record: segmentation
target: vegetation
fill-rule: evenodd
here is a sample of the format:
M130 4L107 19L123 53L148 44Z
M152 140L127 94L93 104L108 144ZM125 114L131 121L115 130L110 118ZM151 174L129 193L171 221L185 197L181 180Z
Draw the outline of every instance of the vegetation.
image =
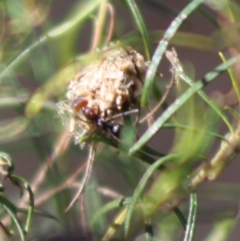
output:
M11 240L63 240L99 240L134 240L138 241L169 240L229 240L237 220L236 210L227 210L220 207L215 213L218 218L211 218L214 227L203 237L194 234L200 224L201 216L208 216L202 207L201 199L206 198L214 200L208 207L224 200L234 201L240 188L230 183L222 183L215 181L225 170L230 162L236 161L239 150L240 129L239 124L239 108L240 92L238 72L239 66L240 4L232 0L203 0L181 1L182 9L176 10L175 6L157 1L142 1L126 0L118 1L96 0L75 0L69 9L59 6L61 1L49 1L5 0L0 2L0 42L0 105L1 111L0 146L0 202L1 206L0 239L4 241ZM65 101L69 83L79 71L97 61L104 61L100 53L110 48L127 49L129 45L144 56L147 71L139 100L139 117L136 112L124 115L120 136L113 136L111 122L104 122L104 128L94 119L97 130L74 139L69 127L71 118L58 107L60 102ZM143 7L171 20L168 29L150 30L151 16L143 15ZM193 65L193 60L184 55L185 51L194 53L195 59L204 55L205 61ZM63 12L63 20L53 20L54 10L59 7ZM198 17L199 29L190 29L194 16ZM202 24L212 30L208 35L201 32ZM209 56L213 56L216 66L207 66ZM80 188L81 194L76 202L69 205ZM124 17L117 13L119 9L124 12ZM183 31L181 26L190 26Z

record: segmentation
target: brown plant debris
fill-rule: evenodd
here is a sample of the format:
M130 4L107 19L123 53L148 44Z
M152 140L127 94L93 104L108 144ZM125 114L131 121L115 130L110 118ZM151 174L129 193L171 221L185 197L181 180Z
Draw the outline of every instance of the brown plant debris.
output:
M113 135L117 134L117 127L115 124L122 124L122 117L121 113L139 108L139 101L141 94L144 80L148 65L144 60L143 56L133 49L129 47L127 48L113 48L102 51L102 59L82 68L70 82L66 95L67 100L58 104L59 109L59 113L63 113L67 112L70 116L72 121L70 131L74 134L76 142L79 142L79 138L85 135L91 135L92 133L103 132L112 132Z

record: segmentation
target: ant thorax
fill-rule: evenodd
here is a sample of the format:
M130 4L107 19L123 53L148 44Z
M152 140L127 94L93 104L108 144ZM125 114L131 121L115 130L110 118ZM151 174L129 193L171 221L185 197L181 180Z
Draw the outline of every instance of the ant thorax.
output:
M102 51L102 59L87 66L79 71L75 77L70 82L67 92L66 97L67 108L65 108L75 120L74 133L78 132L77 129L82 129L82 135L94 133L107 126L109 130L115 128L114 123L121 124L121 117L117 119L112 120L113 116L139 107L139 101L148 65L144 60L143 56L131 48L115 48ZM100 125L99 123L104 123L104 125Z

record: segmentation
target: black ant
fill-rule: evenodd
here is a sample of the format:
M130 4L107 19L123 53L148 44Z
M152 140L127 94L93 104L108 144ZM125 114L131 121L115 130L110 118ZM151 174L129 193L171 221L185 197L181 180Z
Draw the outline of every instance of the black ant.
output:
M74 99L73 100L71 106L72 109L76 112L77 112L81 111L84 116L90 121L94 123L95 123L96 127L103 131L111 138L117 141L119 141L121 132L122 124L118 123L114 123L113 120L133 113L137 113L140 111L137 109L132 109L132 110L121 113L116 114L112 116L108 119L101 117L99 112L100 112L98 107L96 110L88 106L88 101L83 97L78 97ZM89 158L87 162L87 168L80 188L74 198L68 206L66 210L67 212L73 204L81 194L83 192L84 188L88 182L92 167L92 164L94 160L95 154L95 150L93 145L90 146L90 151ZM85 122L85 120L81 119L81 120Z
M104 131L109 134L115 139L119 140L120 136L121 130L122 125L118 123L113 123L112 120L121 117L121 116L130 114L134 113L138 113L138 109L134 109L126 112L117 114L113 116L109 119L105 119L105 118L99 116L99 111L94 111L93 108L87 106L88 102L85 98L81 97L77 97L79 98L74 99L72 103L72 107L76 112L80 111L84 114L87 119L95 123L97 127L99 127Z

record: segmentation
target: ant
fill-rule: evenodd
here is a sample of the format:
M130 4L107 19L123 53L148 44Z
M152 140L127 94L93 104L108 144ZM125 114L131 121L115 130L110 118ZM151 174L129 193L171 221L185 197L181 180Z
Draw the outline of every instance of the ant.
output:
M95 123L97 127L99 127L107 133L109 134L115 139L119 140L120 138L121 129L122 125L118 123L113 123L112 120L121 117L122 115L126 115L134 113L138 113L138 109L134 109L126 112L124 113L120 113L113 116L109 119L105 119L105 118L99 116L99 109L97 112L93 110L94 109L88 106L88 102L85 98L81 97L77 97L79 98L74 99L72 103L72 107L76 112L81 111L87 119Z
M108 136L116 141L119 141L121 132L122 124L118 123L114 123L113 120L121 117L124 115L128 115L134 113L138 113L140 109L133 109L129 111L127 111L123 113L119 113L114 115L110 118L105 118L101 117L99 112L100 112L98 107L96 110L88 106L88 102L85 98L80 96L72 100L71 106L72 110L78 113L80 110L84 116L90 121L94 123L95 123L96 127L105 132ZM93 145L91 145L90 148L89 158L87 162L87 168L85 174L83 178L82 184L77 193L67 208L66 210L67 212L76 201L83 191L85 187L88 182L92 167L92 164L94 160L95 154L95 150ZM85 120L81 119L83 122L85 122Z

